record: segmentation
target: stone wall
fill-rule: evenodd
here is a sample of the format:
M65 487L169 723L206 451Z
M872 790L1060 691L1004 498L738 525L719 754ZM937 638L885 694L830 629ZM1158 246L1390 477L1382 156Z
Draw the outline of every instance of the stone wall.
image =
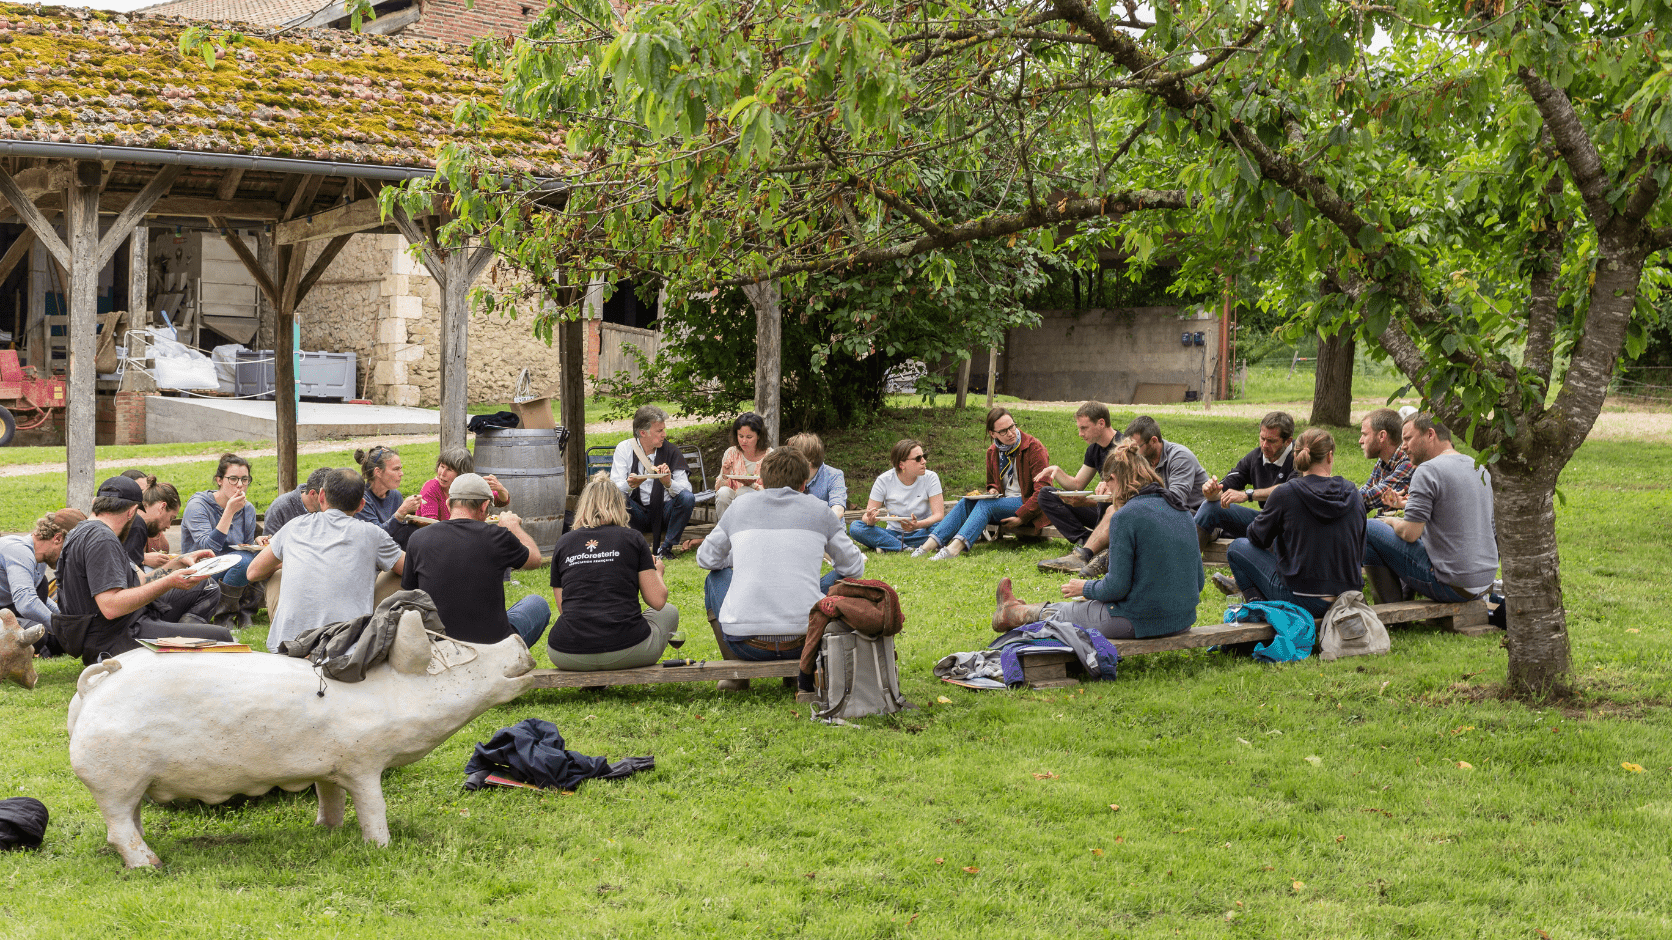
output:
M1040 311L1041 323L1034 329L1013 329L1008 334L999 390L1032 400L1072 401L1093 399L1113 404L1132 402L1135 389L1141 383L1181 385L1201 396L1205 380L1217 369L1218 321L1213 316L1181 317L1181 308L1171 306L1074 311ZM1180 336L1187 331L1204 333L1204 346L1183 346ZM985 368L984 355L977 360L978 368Z

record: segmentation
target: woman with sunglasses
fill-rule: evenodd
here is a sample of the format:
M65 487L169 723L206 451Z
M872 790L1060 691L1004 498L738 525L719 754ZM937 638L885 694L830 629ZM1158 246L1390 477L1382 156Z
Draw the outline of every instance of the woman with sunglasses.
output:
M253 478L248 460L228 452L221 456L214 479L217 488L197 492L189 499L181 520L181 547L184 554L208 548L218 555L231 553L240 556L239 564L213 577L220 584L221 598L211 617L212 622L229 628L250 626L250 613L239 608L249 582L245 572L255 553L247 551L232 551L231 546L251 544L266 545L266 536L257 536L256 508L248 500L247 492Z
M858 544L885 552L897 552L922 543L928 536L930 528L945 516L945 506L938 474L927 469L927 456L921 444L912 439L902 439L891 448L890 461L894 469L881 474L873 484L865 514L849 526L850 537ZM894 517L886 522L886 528L878 528L880 514Z
M912 553L915 558L934 551L933 560L940 561L955 557L975 544L989 524L1024 526L1041 516L1035 479L1051 463L1046 448L1039 440L1021 431L1012 415L1004 407L995 407L988 412L985 426L991 442L986 453L986 488L978 498L961 498L933 530L927 540Z

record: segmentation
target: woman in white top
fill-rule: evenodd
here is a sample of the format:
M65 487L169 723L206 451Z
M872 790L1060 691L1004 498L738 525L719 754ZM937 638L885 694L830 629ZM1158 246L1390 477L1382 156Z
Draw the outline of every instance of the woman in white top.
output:
M744 412L733 421L731 433L732 445L723 453L719 474L716 480L716 521L723 517L734 499L746 492L762 489L759 467L761 461L772 449L768 446L764 420L755 412Z
M897 552L920 545L928 538L931 528L945 516L945 507L940 480L936 473L927 469L925 451L916 440L903 439L890 448L890 461L894 469L881 474L873 484L864 516L850 525L849 535L857 543L880 551ZM886 522L886 528L878 528L880 514L896 518Z

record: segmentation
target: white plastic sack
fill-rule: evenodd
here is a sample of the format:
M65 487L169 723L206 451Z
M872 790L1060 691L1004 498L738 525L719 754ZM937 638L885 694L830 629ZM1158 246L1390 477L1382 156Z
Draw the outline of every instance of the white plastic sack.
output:
M177 342L156 337L151 348L155 358L154 379L160 388L195 390L218 390L220 386L217 378L215 364L210 358Z
M211 355L220 391L231 394L236 394L235 372L237 353L247 349L241 344L230 344L212 348Z

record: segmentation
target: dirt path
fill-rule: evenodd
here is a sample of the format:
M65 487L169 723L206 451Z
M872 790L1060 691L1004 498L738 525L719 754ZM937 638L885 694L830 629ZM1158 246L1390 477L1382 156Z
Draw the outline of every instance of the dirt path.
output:
M374 445L395 446L428 443L436 439L434 435L395 435L350 439L336 439L302 442L298 444L298 454L314 454L365 449ZM201 462L218 458L220 450L210 449L197 454L97 460L98 471L118 471L132 467L144 468ZM0 467L0 478L65 472L66 464L60 462L15 465ZM630 431L631 419L587 424L587 435L610 438L614 435L625 435ZM275 446L240 451L240 455L249 458L271 457L277 454ZM668 426L674 428L700 424L701 420L677 418L669 421Z

